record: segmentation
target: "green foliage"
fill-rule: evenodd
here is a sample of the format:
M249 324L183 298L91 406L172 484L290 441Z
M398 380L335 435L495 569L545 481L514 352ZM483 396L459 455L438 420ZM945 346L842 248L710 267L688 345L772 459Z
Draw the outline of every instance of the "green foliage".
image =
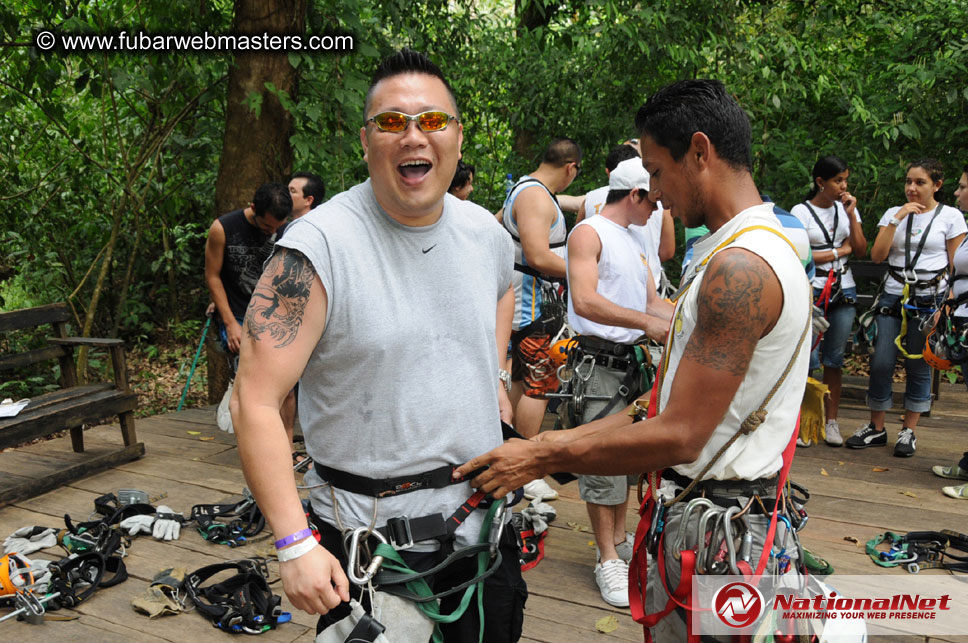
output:
M858 196L870 240L881 212L903 199L900 180L907 162L921 156L938 156L948 167L947 195L968 157L968 32L965 0L886 5L862 0L835 0L830 3L681 0L677 2L508 0L340 0L312 0L307 3L306 34L341 33L354 35L354 52L288 52L288 60L299 72L298 92L286 95L272 85L252 90L247 105L257 111L268 93L275 95L294 117L294 170L311 170L324 178L330 196L366 178L359 137L365 91L379 58L404 45L426 51L444 68L458 99L464 131L464 159L477 166L475 200L494 212L501 206L505 173L518 176L534 168L545 145L553 136L570 135L583 146L585 171L568 192L577 195L605 183L604 156L612 146L634 135L634 112L658 87L685 77L713 77L724 81L752 117L755 177L760 188L788 209L801 200L810 182L809 171L818 156L836 152L851 164L851 191ZM119 232L93 334L117 327L122 335L152 344L167 320L199 319L206 297L202 273L204 235L213 217L214 188L222 142L228 53L152 52L44 54L32 48L8 47L0 50L0 225L0 306L19 307L70 298L80 319L87 313L98 267L115 226ZM0 39L23 43L41 26L95 34L117 29L222 34L232 28L233 2L103 0L97 3L15 0L0 7ZM188 343L194 334L176 324L170 330Z

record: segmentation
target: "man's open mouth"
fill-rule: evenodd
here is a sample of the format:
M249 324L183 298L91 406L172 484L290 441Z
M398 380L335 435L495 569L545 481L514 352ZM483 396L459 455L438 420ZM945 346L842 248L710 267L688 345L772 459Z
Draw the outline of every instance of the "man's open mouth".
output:
M422 160L413 160L411 161L406 161L398 166L398 172L406 179L417 179L421 178L429 172L432 166L429 162Z

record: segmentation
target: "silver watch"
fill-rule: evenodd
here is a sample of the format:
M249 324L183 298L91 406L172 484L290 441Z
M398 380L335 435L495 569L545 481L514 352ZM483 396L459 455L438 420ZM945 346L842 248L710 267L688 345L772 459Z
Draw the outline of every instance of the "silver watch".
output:
M510 392L511 388L511 376L509 372L504 369L499 369L498 374L499 379L503 384L506 392Z

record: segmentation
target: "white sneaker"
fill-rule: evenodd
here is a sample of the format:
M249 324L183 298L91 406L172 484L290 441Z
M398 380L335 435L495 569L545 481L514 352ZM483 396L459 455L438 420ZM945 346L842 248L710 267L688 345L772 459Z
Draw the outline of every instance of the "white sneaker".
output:
M634 534L626 532L625 540L615 546L616 551L620 559L626 562L630 562L632 558L634 547ZM601 556L600 549L596 545L596 558L600 560Z
M595 575L603 600L610 605L617 607L629 607L628 590L628 564L620 559L612 559L595 565Z
M796 446L806 448L810 446L810 443L806 442L802 438L798 437L796 441Z
M524 496L526 499L555 500L559 497L558 492L553 489L542 479L536 479L523 485Z
M844 441L841 435L838 422L834 419L832 419L827 421L825 428L825 441L828 446L839 447L843 445Z

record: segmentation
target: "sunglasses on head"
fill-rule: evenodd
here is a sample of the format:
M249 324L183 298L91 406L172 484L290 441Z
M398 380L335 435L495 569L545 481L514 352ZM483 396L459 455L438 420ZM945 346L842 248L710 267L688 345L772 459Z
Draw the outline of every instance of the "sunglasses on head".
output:
M373 122L381 131L398 133L405 131L410 121L415 121L420 129L424 132L442 131L446 129L450 120L459 121L459 119L442 111L429 111L414 115L409 115L401 112L390 111L377 114L366 121Z

